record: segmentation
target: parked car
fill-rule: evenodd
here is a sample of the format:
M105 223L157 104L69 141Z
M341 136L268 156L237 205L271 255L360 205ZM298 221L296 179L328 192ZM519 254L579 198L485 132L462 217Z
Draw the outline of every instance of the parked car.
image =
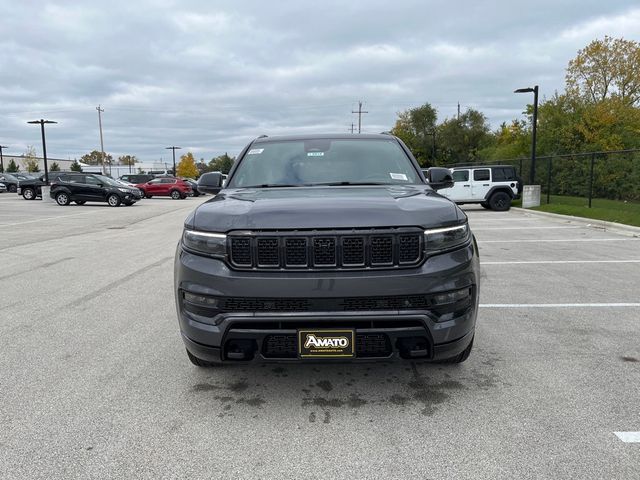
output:
M197 197L201 195L204 195L204 193L199 191L197 181L193 179L189 178L186 178L182 177L181 179L183 180L191 186L194 198L195 197Z
M128 182L135 185L138 184L145 183L155 178L156 176L152 174L125 174L120 177L120 181L121 180Z
M455 167L450 170L454 183L452 187L439 190L440 194L459 204L468 204L477 203L485 208L500 211L510 210L511 201L520 198L522 190L522 181L517 175L514 167L509 165L478 165L465 167Z
M163 177L159 178L155 178L145 183L137 184L136 187L142 191L143 195L147 198L151 198L154 196L169 196L174 199L183 199L192 194L193 192L190 184L181 179L172 177Z
M434 191L451 186L451 171L442 168L429 171L427 185L417 162L401 139L387 134L272 137L258 137L242 151L222 189L222 174L212 172L201 175L198 188L209 193L219 192L215 198L197 207L185 220L183 234L175 255L174 284L179 326L190 362L201 367L233 362L262 361L362 361L398 359L460 363L469 357L473 344L479 296L480 269L478 249L464 212L454 203Z
M4 183L0 183L0 193L3 193L7 192L7 188L5 184Z
M8 173L0 173L0 183L4 184L9 192L13 193L17 192L20 181L17 177L12 174Z
M44 174L39 177L26 180L21 180L18 189L17 193L22 196L25 200L34 200L42 196L41 187L46 184ZM69 175L80 174L82 173L70 172L61 172L48 172L49 183L53 182L61 175Z
M51 183L51 198L55 199L58 205L64 206L69 205L72 201L81 206L88 201L93 202L107 202L111 207L116 207L122 204L129 206L140 200L141 195L138 189L126 187L117 181L105 176L94 174L65 173L59 176L55 181Z

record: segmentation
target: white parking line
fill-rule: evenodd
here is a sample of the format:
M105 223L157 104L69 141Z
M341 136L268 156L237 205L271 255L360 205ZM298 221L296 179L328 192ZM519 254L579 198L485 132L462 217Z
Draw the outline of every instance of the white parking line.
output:
M578 238L576 239L538 239L516 240L481 240L478 242L482 244L487 243L538 243L542 242L546 243L557 242L602 242L625 241L640 241L640 238L610 238L592 239Z
M622 441L626 443L640 443L640 432L614 432L615 435Z
M558 303L556 304L480 304L479 308L574 308L578 307L593 308L630 307L640 307L640 303Z
M503 265L526 264L583 264L606 263L640 263L640 259L633 259L631 260L556 260L526 261L492 261L482 262L481 260L481 265Z
M55 217L51 217L39 218L35 220L26 221L22 222L8 224L4 224L0 223L0 226L4 227L7 226L14 226L26 224L39 222L49 220L54 220L71 217L90 214L95 213L95 209L90 211L88 211L74 214L57 216Z
M507 227L474 227L472 222L471 228L473 231L482 230L537 230L560 229L578 229L584 227L574 226L543 226L539 227L535 226L529 226Z

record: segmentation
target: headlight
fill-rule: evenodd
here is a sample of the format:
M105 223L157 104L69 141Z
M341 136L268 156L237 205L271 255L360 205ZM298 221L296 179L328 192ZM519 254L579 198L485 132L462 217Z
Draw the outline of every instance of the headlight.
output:
M129 190L125 188L118 188L118 190L124 193L129 193Z
M468 224L466 224L450 227L440 228L425 230L425 241L427 253L431 253L449 249L465 244L470 239L470 233Z
M197 253L213 256L222 257L226 255L226 235L218 233L202 232L191 230L184 230L182 240L184 247Z

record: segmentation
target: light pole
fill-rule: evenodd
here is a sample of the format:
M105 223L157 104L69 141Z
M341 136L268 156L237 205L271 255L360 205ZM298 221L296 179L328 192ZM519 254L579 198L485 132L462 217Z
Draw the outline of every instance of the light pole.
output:
M4 172L3 153L3 149L5 149L9 147L7 146L0 145L0 173L2 173Z
M26 123L33 124L40 124L41 128L41 132L43 149L44 164L45 174L45 185L49 185L47 158L46 150L45 133L44 124L55 124L58 122L47 120L41 119L39 120L29 121Z
M536 157L536 140L537 122L538 100L538 84L533 87L517 89L513 93L527 93L534 92L534 109L533 114L532 137L532 150L531 159L530 180L529 184L533 185L535 181Z
M176 171L175 151L177 149L181 149L181 147L177 146L169 146L171 147L166 147L166 149L170 149L172 150L173 158L173 175L175 176L177 172Z

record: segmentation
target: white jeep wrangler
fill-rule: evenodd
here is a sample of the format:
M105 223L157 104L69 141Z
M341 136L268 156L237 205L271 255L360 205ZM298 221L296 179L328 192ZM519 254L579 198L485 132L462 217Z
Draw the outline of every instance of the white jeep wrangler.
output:
M457 167L451 168L452 176L454 183L454 187L441 189L437 192L458 204L480 203L485 208L500 211L510 210L511 201L520 198L522 187L522 181L516 174L515 167L507 165L492 165L490 166L479 166Z

